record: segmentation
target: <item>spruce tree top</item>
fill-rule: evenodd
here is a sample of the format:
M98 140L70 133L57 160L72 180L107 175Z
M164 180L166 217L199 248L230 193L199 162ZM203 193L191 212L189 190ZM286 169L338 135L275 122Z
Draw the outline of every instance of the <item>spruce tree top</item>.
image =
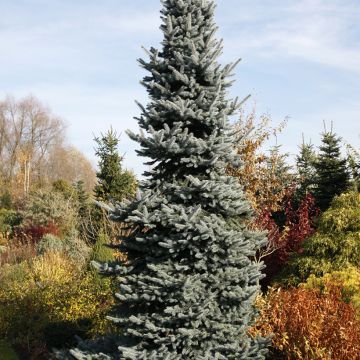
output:
M110 319L118 324L122 335L115 340L116 345L111 349L108 344L101 348L85 348L71 352L78 359L165 360L235 360L264 359L267 340L251 337L248 332L256 314L254 302L259 290L260 271L263 265L253 260L256 252L265 241L264 235L247 230L244 222L252 216L252 210L237 179L226 174L227 163L236 166L237 160L228 118L238 107L237 101L227 100L227 89L231 83L230 76L235 64L223 67L216 61L222 50L221 42L215 39L214 0L164 0L162 13L164 38L161 52L151 47L148 61L140 60L141 65L151 73L142 81L150 96L150 103L144 108L141 104L142 113L138 120L142 131L139 135L128 133L142 146L138 153L150 159L151 170L147 171L136 200L118 206L111 216L116 221L128 223L132 234L122 239L122 250L128 254L128 263L99 266L104 273L115 273L121 283L116 297L119 301Z
M152 170L145 174L150 178L145 187L158 185L162 182L183 179L185 175L191 175L209 178L213 174L223 174L226 163L233 160L232 139L229 135L228 116L233 114L238 106L237 101L226 100L226 89L232 83L228 78L236 64L223 67L215 61L222 51L222 43L214 38L216 27L213 20L214 2L203 0L181 1L163 1L164 7L162 14L163 24L161 28L164 33L163 48L161 52L151 47L149 53L150 61L139 60L141 65L151 73L142 82L148 91L151 101L145 109L141 104L142 114L138 120L141 128L151 135L128 133L132 138L140 143L141 149L138 153L151 159Z
M346 159L341 156L341 138L331 131L325 131L322 135L322 142L319 154L315 163L316 173L316 180L315 197L317 204L323 212L330 206L332 200L335 196L345 192L349 185L349 181L350 177Z

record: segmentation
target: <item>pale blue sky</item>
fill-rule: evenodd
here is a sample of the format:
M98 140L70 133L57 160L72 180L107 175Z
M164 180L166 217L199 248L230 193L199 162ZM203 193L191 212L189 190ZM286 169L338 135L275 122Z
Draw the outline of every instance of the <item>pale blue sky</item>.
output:
M158 46L161 39L159 12L161 6L158 0L0 0L0 97L10 94L16 97L32 94L36 96L67 122L69 140L95 162L93 151L93 133L105 132L111 125L122 134L120 151L126 154L125 165L139 174L143 171L143 159L135 156L135 146L124 133L125 129L138 129L133 116L140 114L134 99L146 103L146 93L139 83L144 73L138 66L136 59L144 55L141 46ZM335 131L354 146L360 145L360 0L218 0L216 18L220 29L218 35L224 39L224 54L221 60L227 62L239 58L243 59L236 72L236 82L230 94L242 97L251 92L260 112L269 112L276 124L289 115L288 125L278 142L284 144L284 151L296 153L302 132L317 145L323 121L333 121Z

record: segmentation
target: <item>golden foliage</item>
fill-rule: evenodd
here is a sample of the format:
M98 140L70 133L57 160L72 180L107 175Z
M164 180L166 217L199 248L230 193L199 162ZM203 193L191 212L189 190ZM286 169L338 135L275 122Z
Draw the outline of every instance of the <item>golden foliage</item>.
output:
M274 355L281 355L283 359L294 360L357 360L360 352L360 322L357 318L353 305L342 301L341 287L331 286L325 294L316 289L294 288L285 290L272 288L267 295L259 298L257 305L261 312L256 324L251 331L252 335L272 336L272 351Z
M270 138L275 137L284 129L287 121L283 121L278 127L271 127L271 118L267 115L261 115L258 121L255 108L247 115L242 113L239 121L235 126L237 137L236 149L242 161L242 166L238 168L228 167L228 173L238 178L254 208L262 210L266 209L270 211L278 211L284 198L292 188L286 185L292 182L292 178L289 174L283 173L279 177L278 168L281 161L282 157L278 152L272 152L268 155L264 152L263 147Z
M326 274L322 277L318 277L311 275L304 284L301 284L301 286L307 289L317 289L324 293L328 293L329 291L334 285L340 287L343 301L352 303L356 309L359 317L360 313L360 269L351 266L340 271L334 271L330 273Z
M110 325L105 321L105 316L113 302L111 293L110 280L100 279L97 274L92 272L80 273L77 266L62 254L49 252L30 261L15 265L6 265L1 269L0 282L0 338L4 338L23 347L28 347L28 351L50 337L49 343L61 341L65 344L70 341L75 333L90 336L102 334L108 331ZM54 332L52 340L49 331L53 324L64 323L72 330L61 339Z

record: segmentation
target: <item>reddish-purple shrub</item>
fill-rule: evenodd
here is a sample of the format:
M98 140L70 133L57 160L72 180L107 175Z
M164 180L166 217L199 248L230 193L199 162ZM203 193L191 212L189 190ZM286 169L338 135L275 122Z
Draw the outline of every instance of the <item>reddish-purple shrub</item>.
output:
M268 231L268 246L264 253L260 255L266 265L265 273L267 275L263 282L264 286L269 285L273 278L281 271L288 261L290 254L296 252L298 253L302 251L302 244L305 239L312 235L315 230L314 221L318 215L319 211L315 204L314 198L311 194L307 194L296 210L294 207L291 198L287 198L284 202L284 207L285 223L283 229L278 225L273 218L272 213L266 209L259 213L254 224L256 228Z
M51 234L57 236L58 236L60 232L58 226L52 222L49 222L46 226L40 225L29 224L25 226L22 226L16 229L16 238L19 240L24 243L26 242L30 242L35 244L38 243L45 234Z

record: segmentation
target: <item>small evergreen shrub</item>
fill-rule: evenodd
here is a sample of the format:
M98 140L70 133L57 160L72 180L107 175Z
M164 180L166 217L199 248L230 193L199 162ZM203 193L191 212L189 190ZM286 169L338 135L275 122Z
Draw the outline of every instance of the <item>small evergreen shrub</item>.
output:
M349 165L346 159L341 156L341 138L331 131L326 131L322 133L322 143L318 150L320 150L314 163L315 170L315 181L313 194L315 197L317 206L323 211L327 210L331 203L334 197L343 193L349 189L350 181Z
M91 249L84 240L80 239L79 235L77 230L73 230L66 235L64 239L64 251L66 255L80 266L85 265L88 261L91 255Z
M100 232L99 236L93 248L92 260L105 263L106 262L110 262L114 261L115 257L114 256L114 250L110 248L107 246L110 242L109 236L104 232Z
M22 218L20 214L16 211L5 209L0 209L0 236L2 239L6 239L12 236L14 231L14 228L20 224L22 220Z
M41 240L36 246L37 254L42 255L49 251L52 252L64 252L64 241L62 240L58 237L52 234L47 234L43 236Z
M12 196L9 189L4 189L0 195L0 207L3 208L7 209L11 209L13 205L13 201ZM3 184L2 186L4 186Z
M98 166L100 170L96 173L97 179L97 183L94 188L94 195L96 200L106 202L119 202L126 198L133 197L135 194L137 186L136 178L132 172L122 168L123 158L118 151L118 147L120 139L116 131L111 128L106 133L94 138L97 145L95 154L99 159Z
M51 234L46 234L37 245L36 249L39 255L42 255L48 252L55 252L62 253L69 257L73 261L79 265L80 267L86 264L89 259L91 253L91 249L83 240L78 237L78 233L75 230L70 233L63 239L61 239Z

